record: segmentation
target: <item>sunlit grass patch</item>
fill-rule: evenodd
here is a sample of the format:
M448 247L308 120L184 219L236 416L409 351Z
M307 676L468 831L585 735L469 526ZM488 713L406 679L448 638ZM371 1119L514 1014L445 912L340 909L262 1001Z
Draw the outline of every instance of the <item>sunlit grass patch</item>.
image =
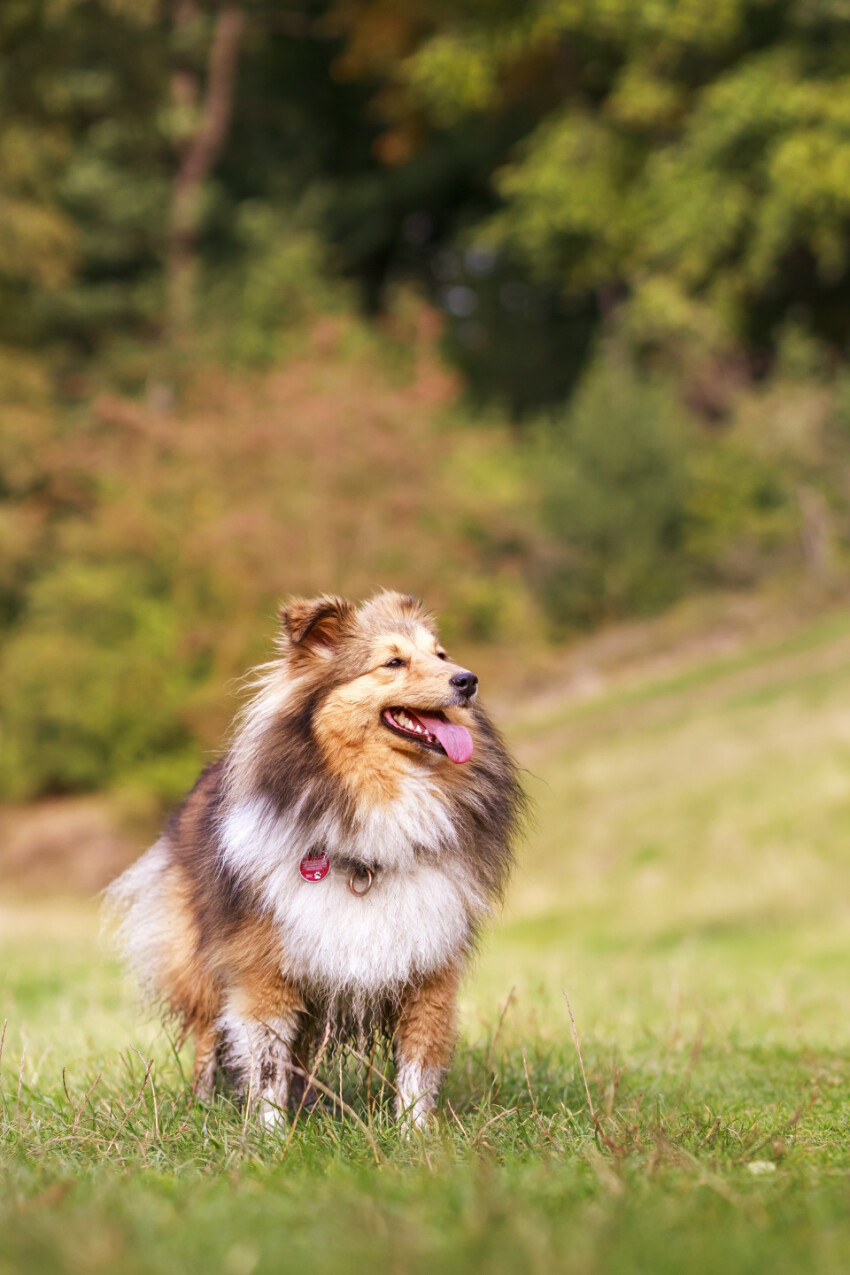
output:
M183 1073L186 1063L161 1028L136 1014L116 969L98 958L84 908L61 935L28 942L18 937L18 958L3 977L10 1017L2 1061L0 1271L297 1271L355 1271L366 1261L391 1262L393 1270L597 1271L682 1270L798 1270L804 1251L820 1270L838 1269L850 1252L850 1222L843 1210L850 1171L846 1051L828 1042L836 1008L807 975L771 998L769 981L777 937L723 930L684 949L593 951L574 936L562 961L556 934L506 930L485 956L465 999L465 1028L434 1127L424 1135L403 1139L391 1119L388 1088L355 1058L321 1073L350 1109L306 1115L277 1133L263 1128L223 1094L209 1107L191 1103ZM572 978L587 1088L558 980L573 956ZM827 986L837 987L839 952L822 943L818 954ZM509 968L519 982L497 1003L487 989ZM810 933L790 938L799 958L815 950Z

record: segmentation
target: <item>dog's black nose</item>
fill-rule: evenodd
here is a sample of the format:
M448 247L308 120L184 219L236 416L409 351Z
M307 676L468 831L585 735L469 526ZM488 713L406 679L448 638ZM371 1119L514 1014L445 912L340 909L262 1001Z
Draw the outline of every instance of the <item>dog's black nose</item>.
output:
M450 684L459 690L465 697L469 698L473 696L477 688L478 683L478 679L476 675L469 671L463 671L454 675L450 680Z

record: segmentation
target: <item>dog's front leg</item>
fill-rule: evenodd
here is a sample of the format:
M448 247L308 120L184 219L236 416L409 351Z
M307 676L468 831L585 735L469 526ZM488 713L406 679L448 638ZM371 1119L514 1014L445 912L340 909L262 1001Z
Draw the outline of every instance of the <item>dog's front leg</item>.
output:
M403 998L396 1029L395 1044L396 1116L413 1127L421 1127L428 1119L436 1104L439 1088L450 1060L455 1040L456 1004L459 971L452 966L429 978L422 984L408 988Z
M300 1032L301 1006L294 997L290 1004L278 1004L273 1007L275 1012L263 1013L260 1006L252 1007L253 1013L245 1014L241 997L232 997L218 1024L224 1066L238 1093L257 1110L268 1125L275 1125L284 1118L288 1102L293 1062L292 1047Z
M194 1096L201 1101L210 1102L213 1096L216 1072L219 1060L219 1041L215 1025L202 1022L195 1027L195 1055L192 1087Z

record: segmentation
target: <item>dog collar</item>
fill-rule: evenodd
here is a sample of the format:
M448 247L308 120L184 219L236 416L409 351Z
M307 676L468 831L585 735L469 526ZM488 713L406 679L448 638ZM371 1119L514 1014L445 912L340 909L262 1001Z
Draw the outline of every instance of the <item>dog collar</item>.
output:
M305 881L316 882L324 880L330 870L330 859L324 851L312 851L301 860L299 867L300 874ZM348 889L357 897L361 897L368 893L372 887L374 880L375 870L367 865L356 862L352 867L348 879Z

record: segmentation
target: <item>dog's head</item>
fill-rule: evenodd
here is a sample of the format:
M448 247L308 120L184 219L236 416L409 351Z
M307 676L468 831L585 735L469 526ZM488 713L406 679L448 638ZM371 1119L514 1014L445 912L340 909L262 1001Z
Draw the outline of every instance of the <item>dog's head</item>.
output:
M439 640L434 622L414 597L386 591L359 607L342 598L326 596L309 600L295 599L280 608L284 653L292 675L318 690L314 732L328 760L344 765L353 750L359 754L359 765L389 765L401 755L432 764L440 758L462 765L474 755L475 716L473 709L479 681L473 672L451 661Z

